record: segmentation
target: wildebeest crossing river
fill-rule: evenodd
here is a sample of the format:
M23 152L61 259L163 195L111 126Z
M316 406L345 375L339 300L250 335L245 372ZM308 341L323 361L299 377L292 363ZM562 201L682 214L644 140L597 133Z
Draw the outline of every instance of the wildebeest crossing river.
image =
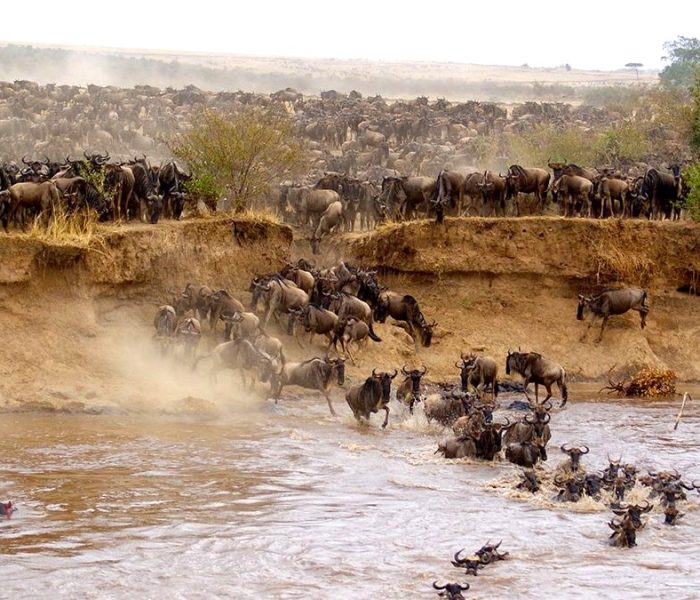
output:
M678 526L665 526L657 501L632 550L608 546L610 509L590 500L580 506L552 502L548 491L534 499L512 491L520 470L505 462L447 461L433 453L443 430L426 422L419 406L412 417L392 402L392 419L387 430L380 430L377 417L370 427L357 426L345 405L338 418L330 417L322 397L245 409L242 413L209 419L187 416L66 416L6 413L0 420L0 487L20 508L11 520L0 521L3 561L2 598L320 598L351 599L436 597L431 582L470 582L470 594L485 598L650 598L654 597L697 598L700 581L696 567L699 517L697 492L690 491ZM700 455L695 436L700 416L692 404L677 431L672 431L675 404L649 405L573 402L563 411L555 410L547 470L566 458L557 448L563 443L582 443L592 448L582 461L590 469L606 467L608 454L645 469L678 469L687 480L700 480ZM500 541L511 556L471 577L449 563L461 547L473 552L488 540Z

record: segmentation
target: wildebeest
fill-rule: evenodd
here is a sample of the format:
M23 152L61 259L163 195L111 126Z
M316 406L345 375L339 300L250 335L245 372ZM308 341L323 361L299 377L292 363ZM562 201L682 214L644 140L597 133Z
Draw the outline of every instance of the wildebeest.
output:
M516 485L516 489L525 490L533 493L538 491L541 485L539 480L534 470L523 470L521 474L521 481Z
M406 366L403 366L401 371L405 378L397 389L397 400L409 405L409 412L413 414L413 408L415 403L420 401L421 397L420 390L421 380L427 371L427 367L423 367L421 370L415 369L407 370Z
M251 373L251 388L254 387L255 381L254 371L257 370L265 374L271 367L273 360L269 355L255 347L248 339L239 339L221 343L209 354L198 357L191 368L195 369L201 360L208 358L214 359L208 375L213 386L216 382L216 377L219 372L226 369L239 370L244 387L246 384L246 373Z
M441 453L446 459L474 458L478 455L475 440L469 435L464 435L462 436L452 436L439 443L436 453Z
M513 196L515 199L516 213L519 217L519 208L516 196L520 193L533 193L537 201L539 210L545 207L546 193L549 186L550 175L545 169L537 168L524 168L518 164L509 166L506 177L508 185L508 197Z
M470 353L469 355L461 354L462 363L456 363L456 367L460 369L462 391L468 392L470 383L480 397L486 385L491 385L493 401L495 401L498 393L497 374L498 369L496 361L492 358L487 356L480 356Z
M638 311L640 315L640 325L643 330L646 324L646 317L649 311L648 296L647 292L641 288L630 287L617 289L607 289L594 296L578 295L577 320L584 320L589 311L592 316L587 328L581 337L582 342L597 318L602 318L601 330L597 342L601 341L605 327L610 316L623 314L630 310Z
M309 343L313 340L313 336L317 334L326 335L328 339L329 345L332 343L336 326L338 322L338 316L333 312L310 303L299 309L293 309L289 311L290 315L288 325L288 334L295 336L298 342L296 324L300 323L306 332L310 334Z
M466 569L465 574L470 574L477 576L479 569L483 569L485 565L481 558L475 554L462 558L459 556L465 549L461 549L454 555L454 559L451 561L453 566L464 568Z
M661 173L656 168L650 168L646 172L642 181L640 196L650 202L650 218L655 219L662 217L671 218L674 203L678 201L681 195L682 187L682 183L680 173L676 176L671 174Z
M424 347L429 347L432 341L433 329L437 324L435 321L428 323L420 309L418 303L414 297L410 295L404 295L389 291L380 293L378 302L374 312L376 320L381 323L385 322L387 316L391 316L395 320L404 322L407 331L412 338L416 341L416 329L420 334L420 338L421 342Z
M5 516L8 520L12 516L13 512L17 510L12 501L5 502L0 502L0 516Z
M529 442L511 443L507 445L505 455L507 460L513 463L527 468L531 468L540 460L547 461L547 456L545 446L541 438L534 438Z
M373 312L370 306L365 302L354 296L344 293L332 294L328 309L336 313L339 319L351 316L367 324L369 337L376 342L381 342L381 338L377 336L373 328Z
M563 175L553 183L552 190L554 194L561 195L564 217L570 216L570 207L572 214L575 209L577 201L586 202L586 215L589 219L592 213L593 186L593 182L583 177L572 175Z
M176 342L184 344L184 354L186 358L193 359L201 339L201 326L199 320L193 317L189 317L179 322L176 328L175 336Z
M481 182L476 183L482 194L484 207L489 207L491 215L496 215L500 211L501 216L505 216L506 207L507 183L507 179L500 175L496 175L491 171L488 170L484 172Z
M53 214L59 203L60 198L60 194L58 189L53 182L45 181L40 183L28 182L22 182L12 185L9 189L10 200L9 208L3 216L3 224L5 231L8 231L8 226L9 222L13 222L17 214L18 210L23 209L35 210L44 215L46 223ZM23 219L21 225L23 232L27 227Z
M223 313L231 314L235 312L245 312L245 308L243 304L224 289L219 289L211 295L211 299L209 303L209 321L211 330L215 335L216 325Z
M440 592L438 595L448 600L464 600L464 597L461 592L468 590L470 586L468 583L464 584L454 583L447 583L444 585L438 585L438 581L434 581L432 585L434 589Z
M506 363L506 375L514 371L520 374L524 380L523 384L526 396L528 396L527 388L532 381L535 385L535 399L538 403L538 386L543 384L548 392L543 404L552 397L551 386L556 382L562 395L561 407L565 406L568 399L568 389L566 383L566 372L562 366L534 352L508 352Z
M569 467L571 471L577 471L580 467L580 457L585 454L589 453L589 448L585 445L581 448L565 444L560 447L561 451L569 456L570 462Z
M293 283L280 277L276 277L266 282L258 282L254 279L251 286L255 288L253 292L252 310L255 311L258 296L262 296L268 307L263 326L266 328L272 315L287 314L293 309L299 309L309 303L309 295L303 290L299 288Z
M580 474L573 474L567 477L555 476L554 479L554 483L561 488L557 495L556 500L563 502L578 502L583 494L585 481L583 476Z
M225 339L233 339L251 337L261 332L260 321L259 317L253 313L249 312L230 311L224 310L220 317L225 323Z
M544 408L544 405L536 405L534 415L527 415L520 421L515 423L504 433L503 442L505 444L530 441L536 438L542 438L545 447L551 437L551 433L549 423L551 416Z
M336 374L336 381L339 386L343 386L345 379L345 367L343 359L326 356L322 358L316 357L300 362L289 362L281 366L279 372L272 374L271 379L273 396L277 402L285 386L294 385L308 389L318 390L323 393L327 401L331 414L336 415L330 399L330 391L333 375Z
M381 409L385 410L386 415L381 428L386 428L389 416L389 408L388 404L390 400L391 383L399 371L394 370L393 374L382 372L377 373L375 368L373 370L371 376L366 379L364 383L352 387L346 393L346 400L352 411L355 417L359 422L362 418L369 420L370 414L376 413Z
M361 321L354 317L351 316L338 319L333 340L334 349L337 351L337 344L339 340L342 350L351 360L354 365L358 365L351 351L350 344L355 343L358 349L362 346L366 346L369 335L369 326L363 321Z
M162 305L159 308L154 319L154 326L156 330L155 336L161 347L161 352L164 356L169 348L172 337L176 330L177 320L175 309L169 305Z
M601 203L600 218L603 218L606 206L611 216L615 216L613 201L616 200L620 203L620 212L619 216L623 218L627 216L628 209L627 205L628 183L624 180L613 178L604 177L599 180L597 188Z
M311 249L313 254L318 254L321 240L325 236L336 230L343 221L344 217L344 209L341 201L337 201L330 204L322 214L321 214L318 225L315 229L311 239Z
M450 426L459 418L468 414L468 401L469 397L468 393L450 392L444 396L437 393L428 395L424 400L424 413L428 421L436 421L445 426Z

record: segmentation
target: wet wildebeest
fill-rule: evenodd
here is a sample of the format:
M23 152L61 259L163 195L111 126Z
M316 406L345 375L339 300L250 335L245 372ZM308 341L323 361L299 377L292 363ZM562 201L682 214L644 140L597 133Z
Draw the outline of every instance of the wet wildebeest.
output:
M542 438L533 438L531 441L507 444L505 453L506 459L513 463L527 468L531 468L540 460L547 461L546 449Z
M0 502L0 516L6 516L7 519L9 519L13 513L17 510L11 501L6 502L8 503Z
M160 344L161 350L161 354L165 355L169 350L173 334L175 333L177 322L176 311L171 305L164 305L159 307L154 320L154 326L156 330L155 337Z
M355 418L359 421L363 418L369 421L370 414L376 413L382 408L386 413L382 428L386 428L389 416L389 409L388 404L390 400L391 383L399 371L394 370L393 374L382 372L376 373L376 369L373 369L371 376L367 378L363 384L354 386L346 392L346 400L352 411Z
M614 531L610 536L612 545L620 547L632 547L636 546L636 532L638 528L627 518L622 520L614 518L607 525Z
M440 592L438 595L448 600L464 600L464 597L461 592L468 590L470 586L468 583L464 584L454 583L447 583L444 585L438 585L437 580L432 583L434 589Z
M492 358L487 356L478 356L472 353L466 355L461 353L461 365L458 361L455 366L461 370L461 387L462 391L468 392L470 383L480 398L486 385L491 385L492 391L492 397L495 402L498 393L497 386L497 373L498 369L496 361Z
M646 291L640 288L630 287L631 288L611 289L605 290L597 295L589 297L582 295L578 295L577 320L584 320L588 311L592 316L588 326L581 338L583 342L596 318L602 318L601 330L597 342L601 341L605 327L610 316L623 314L630 310L634 310L640 312L641 328L644 329L646 322L646 317L649 311L648 296Z
M423 367L421 370L415 369L408 370L404 365L401 371L405 378L403 382L398 386L396 396L399 401L409 405L409 413L413 415L413 408L415 403L420 401L421 397L420 391L421 379L427 372L427 368Z
M283 365L279 371L271 375L272 393L277 403L282 391L285 386L294 385L305 388L317 390L323 393L327 401L331 414L336 415L330 399L330 390L333 375L336 374L337 385L342 386L345 380L345 369L344 360L340 358L331 358L326 356L322 358L317 357L301 362L289 362Z
M585 445L581 448L573 446L567 447L569 445L565 444L560 446L561 452L568 454L570 462L567 466L571 471L575 471L579 470L580 466L580 457L585 454L589 453L589 448Z
M525 353L508 351L506 363L506 374L510 374L512 370L518 373L525 379L523 383L525 394L529 397L527 390L530 381L535 384L536 403L538 400L538 385L544 385L547 391L547 395L543 403L552 398L551 385L556 382L562 394L562 400L561 407L565 406L568 399L568 391L566 383L566 372L562 366L534 352Z
M272 357L257 348L248 339L239 339L222 343L216 346L210 354L198 357L191 368L195 369L201 360L207 358L212 358L213 362L208 375L213 386L216 382L216 375L222 370L226 369L239 370L244 387L246 383L245 372L251 373L251 390L255 384L255 369L264 374L269 370L273 361Z
M468 433L460 437L452 436L439 443L435 454L440 453L447 459L471 458L475 458L477 454L477 450L475 440Z
M459 556L465 549L461 549L454 555L454 560L451 561L453 566L464 568L466 569L465 574L471 574L477 577L478 573L478 570L484 568L485 564L477 554L462 558Z
M428 395L424 400L424 413L428 421L436 421L445 426L451 426L458 418L466 415L468 411L468 402L469 394L465 393L452 391L443 396L438 393Z
M183 344L184 348L184 354L186 358L190 359L194 358L195 353L201 339L201 326L199 320L193 317L189 317L179 322L176 329L175 336L177 342Z
M538 491L540 488L540 482L536 474L533 470L524 470L521 474L521 481L516 485L516 489L525 490L529 491L533 493Z
M406 325L406 330L413 339L416 340L416 335L415 330L419 330L422 346L429 347L432 341L433 329L437 324L435 321L429 324L420 309L418 303L414 297L410 295L403 295L389 291L380 294L377 306L375 308L375 317L378 322L384 323L388 315L398 321L403 321Z
M551 403L533 405L533 415L528 414L520 421L513 424L505 433L503 439L503 443L506 444L529 441L535 438L541 438L546 446L551 437L551 433L549 423L551 416L548 412L551 408Z
M502 540L495 544L491 544L489 541L485 544L475 553L485 565L497 560L505 560L509 553L507 552L499 553L498 548L502 545Z
M584 490L585 479L582 475L571 475L565 478L558 476L554 476L554 483L561 488L557 495L556 500L563 502L578 502L581 498L582 493Z

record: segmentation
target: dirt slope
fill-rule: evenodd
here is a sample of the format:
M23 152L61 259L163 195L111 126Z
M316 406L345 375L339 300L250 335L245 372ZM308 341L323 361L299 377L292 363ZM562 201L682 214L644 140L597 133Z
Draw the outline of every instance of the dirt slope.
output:
M391 368L405 364L427 364L432 380L456 378L454 363L461 351L475 350L492 354L502 366L508 348L534 349L563 363L573 380L601 380L612 366L666 365L676 370L683 380L699 380L700 298L676 291L687 281L689 265L700 271L700 227L691 224L618 222L534 218L514 220L448 220L445 228L426 221L387 227L371 234L339 236L324 242L321 262L331 263L341 256L357 264L381 267L383 283L392 289L415 295L429 319L438 320L433 347L417 351L405 331L388 323L377 327L382 344L371 343L360 354L361 367L348 369L348 381L356 381L374 366ZM161 224L157 226L108 227L89 246L49 244L18 235L0 236L0 333L5 360L0 362L0 407L84 409L98 405L144 411L168 400L212 395L204 375L161 361L150 342L154 309L189 281L228 288L247 304L250 277L280 268L286 260L303 252L308 258L308 242L293 241L290 227L242 219L220 218ZM576 293L617 281L648 287L652 306L647 329L641 332L637 314L613 318L601 344L594 343L595 331L584 344L578 339L585 326L575 320ZM290 343L288 353L293 359L322 352L321 346L303 350Z

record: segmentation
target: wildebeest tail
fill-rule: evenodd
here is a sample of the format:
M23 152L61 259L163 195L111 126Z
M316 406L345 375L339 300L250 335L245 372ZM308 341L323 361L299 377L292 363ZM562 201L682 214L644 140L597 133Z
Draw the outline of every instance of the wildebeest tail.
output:
M371 321L370 320L369 327L369 334L368 334L371 339L376 342L381 342L382 340L376 334L373 329L373 325Z
M643 290L641 302L641 306L648 311L649 307L648 300L648 295L646 290Z

